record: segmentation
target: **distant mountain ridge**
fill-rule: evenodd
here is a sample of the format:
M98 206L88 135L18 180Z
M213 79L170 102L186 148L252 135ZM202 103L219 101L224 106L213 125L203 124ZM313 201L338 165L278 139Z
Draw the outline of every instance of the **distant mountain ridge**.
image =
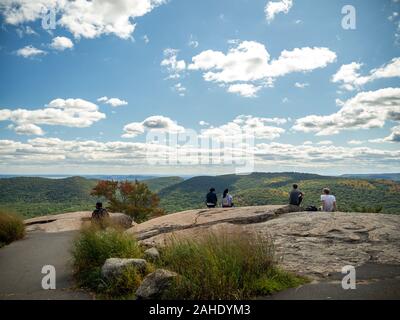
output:
M288 202L288 194L293 183L297 183L305 195L304 206L313 205L319 206L322 188L329 187L337 198L340 211L348 211L400 213L400 183L392 180L340 177L324 176L313 174L291 172L271 173L258 172L247 175L198 176L186 179L179 177L161 177L143 180L153 192L157 192L160 197L160 205L168 212L176 212L191 209L203 208L206 194L210 187L215 187L220 202L222 193L225 188L229 188L236 206L247 206L284 204ZM61 179L51 179L35 177L0 178L0 209L15 211L27 217L93 209L93 205L97 199L90 196L90 192L97 182L97 179L87 179L83 177L73 177Z
M379 174L345 174L340 177L344 177L353 178L368 179L385 179L389 180L400 181L400 173L383 173Z
M106 180L126 180L130 181L135 180L141 181L139 180L146 180L156 178L160 177L159 176L153 175L99 175L94 174L90 175L79 175L79 176L87 179ZM39 175L17 175L19 174L11 175L1 175L0 173L0 179L9 178L23 177L25 178L29 177L30 178L38 178L59 179L63 179L70 178L78 176L78 175L67 175L69 174L63 175L51 174L45 175L47 174Z

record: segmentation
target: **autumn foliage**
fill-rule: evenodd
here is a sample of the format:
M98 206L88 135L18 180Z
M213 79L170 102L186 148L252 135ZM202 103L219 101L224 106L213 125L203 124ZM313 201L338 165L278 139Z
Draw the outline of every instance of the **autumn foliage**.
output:
M151 192L146 184L136 181L132 182L128 181L112 181L102 180L93 188L91 195L105 198L108 202L107 209L111 212L122 212L132 217L135 222L142 222L147 220L164 214L164 211L158 207L159 203L159 198L156 193Z

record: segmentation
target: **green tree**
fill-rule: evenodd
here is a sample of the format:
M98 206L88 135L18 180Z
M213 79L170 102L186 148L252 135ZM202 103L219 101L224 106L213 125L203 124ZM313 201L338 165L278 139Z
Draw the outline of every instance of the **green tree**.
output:
M104 197L108 202L107 209L112 212L122 212L132 217L135 222L142 222L147 220L164 214L164 211L159 206L159 198L156 193L151 192L146 184L136 181L135 182L123 181L122 182L101 180L97 184L93 189L91 193L92 196L97 196Z

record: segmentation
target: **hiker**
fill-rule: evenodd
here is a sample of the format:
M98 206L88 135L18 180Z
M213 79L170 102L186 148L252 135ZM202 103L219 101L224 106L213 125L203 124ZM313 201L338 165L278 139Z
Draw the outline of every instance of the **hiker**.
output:
M225 189L223 193L222 200L222 207L224 208L228 208L233 207L233 197L229 194L229 190L227 189Z
M293 188L289 196L289 201L290 205L293 205L300 206L301 202L303 201L304 193L298 190L298 186L297 184L293 184Z
M321 196L322 207L322 211L331 212L336 211L336 200L335 196L330 194L330 192L329 188L325 188L323 189L323 193Z
M206 197L206 204L208 208L215 208L217 204L217 196L215 192L215 188L211 188L207 194Z
M97 202L96 204L96 208L92 213L92 221L98 222L102 222L104 219L109 218L109 214L106 209L103 208L101 202Z

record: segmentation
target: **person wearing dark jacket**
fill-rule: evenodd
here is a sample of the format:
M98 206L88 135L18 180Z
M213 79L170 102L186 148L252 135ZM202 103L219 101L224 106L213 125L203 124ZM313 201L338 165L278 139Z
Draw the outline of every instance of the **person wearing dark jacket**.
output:
M297 184L293 184L293 188L291 192L290 191L289 202L292 205L300 206L301 203L303 199L304 195L304 193L298 190L298 186Z
M106 209L103 208L101 202L97 202L96 204L96 208L92 213L92 221L99 222L103 221L104 219L109 218L109 214Z
M217 196L214 188L211 188L207 194L206 197L206 204L208 208L215 208L217 204Z

